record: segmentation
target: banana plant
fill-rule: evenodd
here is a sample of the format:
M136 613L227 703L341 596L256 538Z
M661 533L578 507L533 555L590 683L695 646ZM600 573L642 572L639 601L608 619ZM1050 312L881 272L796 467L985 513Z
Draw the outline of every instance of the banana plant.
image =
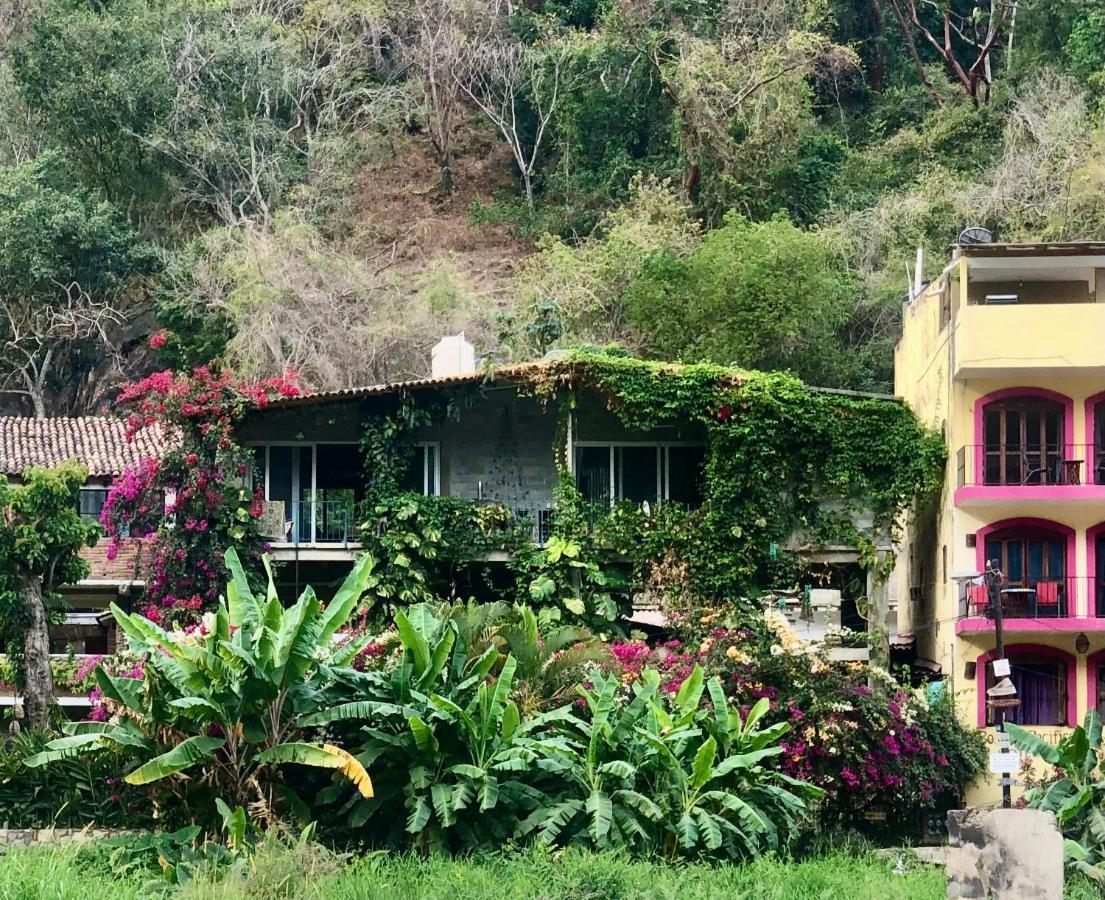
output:
M1090 710L1082 723L1055 745L1049 744L1027 730L1013 723L1006 723L1005 728L1015 746L1041 759L1059 773L1055 780L1025 793L1029 807L1047 810L1054 813L1064 837L1065 858L1069 867L1100 883L1105 884L1105 744L1101 720L1095 710Z
M206 797L208 820L216 821L215 797L224 798L229 806L262 807L262 814L269 822L281 816L280 801L299 810L304 804L277 776L276 767L289 763L331 769L345 776L365 798L373 796L372 782L364 766L343 748L309 739L298 718L327 700L336 683L357 676L349 665L368 639L339 642L335 638L375 579L373 558L362 556L325 608L309 586L292 606L284 609L277 595L267 559L268 587L265 597L254 596L234 549L225 554L231 577L225 596L200 630L190 633L165 631L153 622L112 605L112 613L134 651L145 655L143 679L119 679L98 668L95 678L114 715L111 722L78 722L24 764L32 767L111 747L125 747L144 760L124 777L134 786L162 782L193 800Z
M620 681L614 676L595 671L592 688L578 688L589 715L585 717L576 716L569 707L558 715L555 733L535 737L526 744L539 754L536 765L563 787L556 802L540 805L519 824L518 837L535 836L539 844L588 843L599 849L647 846L653 839L656 823L662 818L662 809L638 787L639 775L634 752L635 729L651 708L660 685L658 673L645 671L629 702L621 703L617 697Z
M396 625L405 654L389 679L377 681L375 696L330 707L300 718L302 726L330 726L359 721L364 725L358 759L378 771L393 790L366 801L352 795L336 813L355 826L368 825L379 809L403 803L407 840L422 848L458 849L490 841L502 844L512 836L520 814L543 801L542 792L518 775L530 774L537 754L519 744L521 738L554 722L561 713L553 712L523 722L518 706L511 698L518 661L496 649L498 641L483 627L489 623L481 612L473 617L464 605L431 607L422 605L396 615ZM337 801L343 792L336 788L323 794L323 801Z
M712 703L709 710L699 708L703 690L703 672L698 666L684 682L674 700L674 715L656 703L638 733L652 750L647 768L653 793L664 810L665 850L671 855L708 855L722 851L732 859L748 858L785 847L796 835L801 820L808 811L806 801L822 792L766 767L763 763L783 752L777 742L787 723L760 730L757 724L770 709L767 699L760 700L742 721L739 710L730 710L719 680L714 676L707 685Z

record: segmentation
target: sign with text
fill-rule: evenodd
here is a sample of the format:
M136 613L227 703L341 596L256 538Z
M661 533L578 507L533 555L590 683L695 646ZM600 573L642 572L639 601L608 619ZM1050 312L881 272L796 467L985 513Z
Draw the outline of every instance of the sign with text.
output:
M1020 771L1020 756L1018 752L1014 751L1008 751L1004 752L991 752L989 759L989 772L999 774L1012 774Z
M1011 672L1009 659L995 659L992 664L995 676L999 678L1009 677Z

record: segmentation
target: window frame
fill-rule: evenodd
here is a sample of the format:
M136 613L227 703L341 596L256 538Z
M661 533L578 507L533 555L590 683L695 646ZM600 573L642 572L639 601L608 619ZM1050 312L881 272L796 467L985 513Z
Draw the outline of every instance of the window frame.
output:
M624 496L624 464L619 467L616 461L617 450L624 448L654 448L656 452L656 496L658 504L672 502L670 496L670 465L672 448L689 448L707 450L707 445L700 441L608 441L576 440L572 444L573 477L577 466L576 449L581 448L608 448L609 452L607 465L609 498L611 508L618 503L628 502ZM621 469L621 484L617 484L617 474Z

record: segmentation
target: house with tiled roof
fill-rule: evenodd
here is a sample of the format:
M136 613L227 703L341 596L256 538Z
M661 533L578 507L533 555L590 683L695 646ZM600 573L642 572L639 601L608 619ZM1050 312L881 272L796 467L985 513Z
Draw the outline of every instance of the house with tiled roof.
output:
M113 479L147 459L160 457L167 444L159 426L145 427L129 438L124 420L99 416L45 418L2 416L0 420L0 474L17 483L26 469L33 467L53 467L74 459L88 469L88 478L80 493L79 510L83 517L97 522ZM114 630L107 608L112 601L127 605L144 586L141 562L149 549L142 540L125 541L115 557L109 559L106 541L81 551L90 567L89 576L76 585L65 586L60 590L66 601L65 620L51 629L52 650L57 653L95 654L112 652L115 648Z

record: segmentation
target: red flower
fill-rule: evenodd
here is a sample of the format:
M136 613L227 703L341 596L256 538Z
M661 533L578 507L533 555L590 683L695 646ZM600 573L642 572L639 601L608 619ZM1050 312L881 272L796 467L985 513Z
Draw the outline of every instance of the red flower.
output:
M149 340L149 346L153 349L162 349L168 342L168 338L164 332L158 332L151 336Z
M731 418L732 412L732 408L728 405L723 405L718 411L717 416L720 421L727 422Z

